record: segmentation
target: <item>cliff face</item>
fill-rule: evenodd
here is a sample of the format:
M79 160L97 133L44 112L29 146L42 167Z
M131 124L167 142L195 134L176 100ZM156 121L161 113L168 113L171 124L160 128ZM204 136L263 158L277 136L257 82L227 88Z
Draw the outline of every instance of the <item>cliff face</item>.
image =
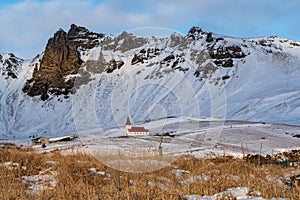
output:
M97 34L90 32L85 28L77 26L73 24L67 34L64 30L60 29L55 33L53 37L49 39L42 59L39 65L36 65L31 79L27 80L23 88L23 92L28 94L30 96L41 96L41 100L45 100L49 98L49 93L57 95L63 94L66 95L72 92L72 88L74 84L75 78L69 75L76 75L82 63L82 61L80 57L79 48L85 49L92 48L97 45L99 45L98 39L104 35L100 34Z
M72 24L69 31L68 32L68 39L73 41L83 50L94 48L94 47L99 45L99 38L105 37L104 36L104 34L99 33L95 33L90 31L84 27L77 26L73 24Z

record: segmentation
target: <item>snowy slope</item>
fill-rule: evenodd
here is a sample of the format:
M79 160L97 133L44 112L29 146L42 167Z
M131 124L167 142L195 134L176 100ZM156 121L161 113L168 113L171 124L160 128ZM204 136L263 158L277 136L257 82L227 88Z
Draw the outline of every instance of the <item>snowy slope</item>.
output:
M276 37L271 37L248 39L241 39L219 36L197 29L185 36L177 34L162 38L154 37L144 38L125 33L115 36L106 36L102 38L99 45L90 49L80 49L81 58L84 62L77 77L76 86L76 93L65 96L53 96L45 101L41 101L39 97L29 97L21 91L25 81L31 77L34 67L38 67L42 56L37 57L31 61L22 61L18 69L18 78L14 79L10 77L0 76L1 87L0 132L1 138L27 138L33 135L59 136L74 133L78 130L84 132L88 130L103 130L123 125L128 114L136 124L146 121L171 116L184 116L198 118L231 119L238 120L293 124L300 125L300 65L300 43ZM113 63L124 63L116 69ZM0 69L5 68L4 64L0 62Z
M32 98L24 94L22 91L25 81L31 77L34 67L39 64L39 57L37 57L31 61L24 61L18 70L18 79L6 78L1 78L1 91L0 95L1 99L1 113L0 124L1 138L5 139L18 138L27 138L33 135L42 135L48 133L61 134L56 132L59 130L68 130L68 119L72 119L72 113L70 113L71 105L71 100L66 100L61 102L57 99L63 99L63 97L54 98L50 101L46 102L42 101L38 98Z
M197 56L207 49L207 43L203 40L190 41L185 37L175 35L171 38L147 39L146 44L139 48L125 52L108 50L100 47L88 52L83 59L88 60L97 60L99 54L104 55L106 60L117 59L124 61L125 65L120 69L114 71L110 74L96 74L92 75L98 82L95 88L95 102L86 113L93 113L90 118L94 118L95 111L101 127L117 125L122 125L128 112L135 122L170 116L186 116L202 118L219 118L294 124L299 124L299 70L299 47L290 45L291 42L278 38L249 39L245 40L232 38L224 38L214 46L230 46L235 45L240 46L247 56L242 59L234 59L234 66L229 68L215 65L212 59L207 59L202 63L197 63ZM130 64L132 57L143 49L147 50L150 48L162 49L159 55L134 65ZM180 64L181 69L189 69L185 71L171 69L172 62L168 65L162 64L162 60L171 55L178 57L183 54L186 61ZM216 68L214 72L208 71L208 75L203 73L203 78L195 77L195 71L212 65ZM255 42L264 40L271 40L272 47L259 46ZM193 52L196 52L196 56L192 57ZM228 79L222 80L225 75ZM179 37L180 42L176 43ZM269 53L266 51L274 51Z

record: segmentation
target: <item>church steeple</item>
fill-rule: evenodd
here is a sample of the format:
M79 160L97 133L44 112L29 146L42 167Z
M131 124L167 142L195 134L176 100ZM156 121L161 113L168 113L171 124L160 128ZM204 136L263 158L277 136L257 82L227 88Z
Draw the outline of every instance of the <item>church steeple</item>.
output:
M129 117L127 117L126 123L126 127L127 131L129 129L131 129L131 123Z
M127 125L131 125L131 123L129 117L127 117L126 124Z

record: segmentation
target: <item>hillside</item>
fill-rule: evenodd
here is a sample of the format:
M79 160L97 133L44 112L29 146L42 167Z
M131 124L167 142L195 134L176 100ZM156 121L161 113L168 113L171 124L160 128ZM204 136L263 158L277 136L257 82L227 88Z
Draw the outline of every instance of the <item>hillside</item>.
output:
M1 101L0 118L0 134L2 139L9 139L13 137L22 139L34 135L60 136L78 131L97 130L104 130L124 124L128 115L137 123L173 116L178 117L183 116L197 118L203 118L251 121L300 125L300 65L300 43L286 39L272 36L261 38L238 39L214 34L193 26L186 36L175 33L168 37L141 37L125 32L115 36L91 32L83 27L72 25L67 33L60 28L49 40L44 52L29 61L25 61L10 54L0 54L0 97Z

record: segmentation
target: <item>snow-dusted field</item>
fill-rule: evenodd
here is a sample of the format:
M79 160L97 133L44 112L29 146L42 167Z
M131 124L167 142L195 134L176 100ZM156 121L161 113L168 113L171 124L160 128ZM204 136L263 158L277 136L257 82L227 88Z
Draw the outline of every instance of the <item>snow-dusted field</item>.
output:
M225 155L240 157L247 154L259 154L263 155L272 154L295 149L300 149L300 139L292 136L299 134L300 130L299 126L269 124L240 121L210 121L202 119L188 118L169 118L152 121L142 124L146 128L150 130L151 136L146 136L124 137L124 126L108 129L104 131L93 130L80 133L79 138L74 141L53 143L44 148L40 146L34 147L42 151L50 151L56 149L76 149L93 155L105 164L115 168L119 168L126 171L138 170L144 171L150 171L167 166L182 155L193 155L197 157L207 157ZM160 136L163 132L162 143L162 157L159 150ZM135 166L140 166L139 169Z
M186 118L168 118L142 124L153 134L167 133L171 136L163 136L163 146L173 146L165 153L179 153L196 152L200 153L209 149L203 147L209 146L212 152L220 151L233 152L257 153L268 154L295 148L300 148L300 140L293 136L300 133L300 126L281 125L238 121L228 121L224 122L220 121L211 121ZM104 131L80 135L81 141L87 148L101 146L110 145L110 149L114 149L136 146L141 148L145 145L146 148L157 147L160 140L160 136L153 136L119 137L124 135L124 127L119 127ZM212 141L209 137L214 137Z
M186 200L219 200L222 196L224 199L235 198L241 200L264 200L264 198L260 197L259 196L260 192L258 191L253 191L256 192L256 197L251 197L248 192L252 192L246 187L238 187L236 188L231 188L223 192L215 194L211 196L190 195L185 195Z

